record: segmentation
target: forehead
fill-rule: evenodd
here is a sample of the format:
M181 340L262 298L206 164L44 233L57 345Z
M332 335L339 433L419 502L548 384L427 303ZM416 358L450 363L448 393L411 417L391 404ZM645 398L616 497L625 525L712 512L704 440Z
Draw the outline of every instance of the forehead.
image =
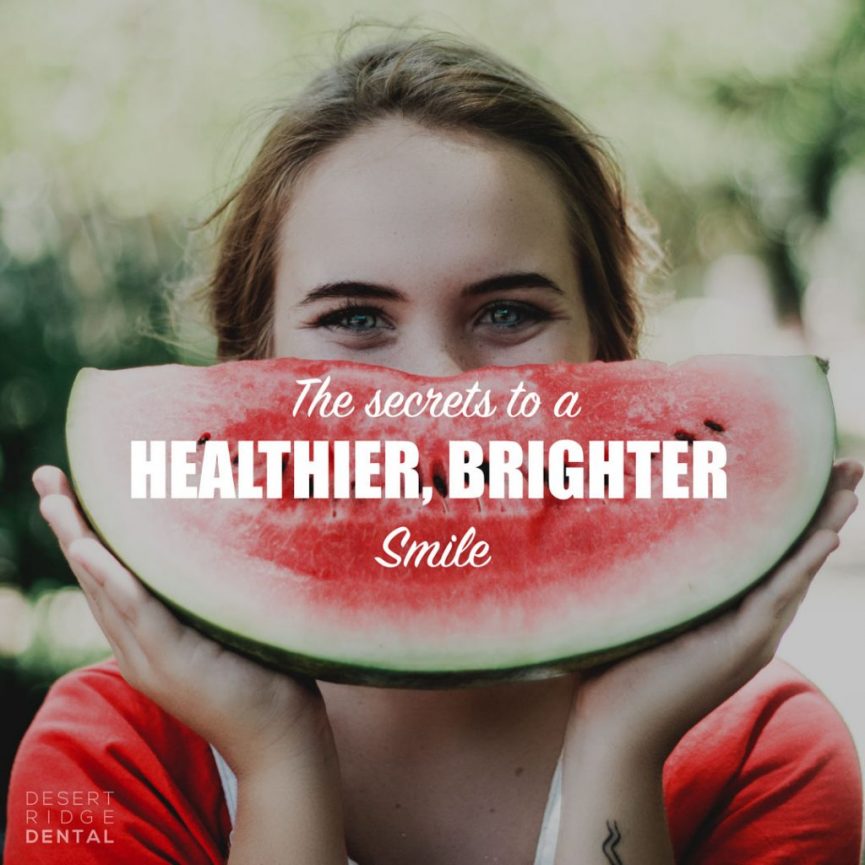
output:
M514 145L467 133L431 130L405 119L387 118L352 134L317 158L296 183L280 235L279 270L299 286L336 279L360 278L400 284L410 277L464 282L490 275L490 271L558 269L560 278L572 264L565 206L553 173L536 158Z

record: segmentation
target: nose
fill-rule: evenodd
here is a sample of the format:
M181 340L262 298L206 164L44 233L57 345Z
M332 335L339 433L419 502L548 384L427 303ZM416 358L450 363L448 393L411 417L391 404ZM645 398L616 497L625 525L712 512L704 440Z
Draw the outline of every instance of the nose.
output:
M418 341L416 339L400 360L399 367L406 372L429 377L445 377L457 375L473 367L469 353L464 347L454 343L432 340Z

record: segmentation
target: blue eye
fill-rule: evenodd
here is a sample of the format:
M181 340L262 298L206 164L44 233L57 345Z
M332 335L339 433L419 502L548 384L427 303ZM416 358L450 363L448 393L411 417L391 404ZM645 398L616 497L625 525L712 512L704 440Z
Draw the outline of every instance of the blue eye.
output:
M345 306L323 315L316 320L316 325L322 327L341 330L359 334L367 334L383 328L391 328L390 324L384 322L382 311L374 307L351 304L346 304Z
M373 328L378 320L376 315L372 313L359 311L343 315L340 324L347 329L364 330Z
M494 324L512 327L518 324L522 321L521 311L516 309L512 306L501 305L493 308L490 313L491 320Z
M549 318L549 314L543 310L531 304L511 302L499 302L490 305L484 309L478 320L479 324L487 323L498 329L513 329L540 321Z

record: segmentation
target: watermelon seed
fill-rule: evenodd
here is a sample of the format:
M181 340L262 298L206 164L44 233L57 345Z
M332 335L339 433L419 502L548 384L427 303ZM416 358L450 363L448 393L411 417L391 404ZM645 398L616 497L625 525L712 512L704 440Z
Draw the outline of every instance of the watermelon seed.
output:
M490 471L490 467L488 461L483 461L479 467L484 477L484 483L487 487L489 485Z
M696 437L694 435L682 430L677 430L674 435L675 439L682 441L687 441L689 445L694 443Z
M197 446L201 446L208 440L211 438L211 434L209 432L205 432L197 439Z
M442 497L446 498L448 494L448 490L446 482L443 476L437 472L433 474L433 484L435 488Z
M725 428L722 424L710 419L704 420L704 425L708 428L716 432L724 432Z

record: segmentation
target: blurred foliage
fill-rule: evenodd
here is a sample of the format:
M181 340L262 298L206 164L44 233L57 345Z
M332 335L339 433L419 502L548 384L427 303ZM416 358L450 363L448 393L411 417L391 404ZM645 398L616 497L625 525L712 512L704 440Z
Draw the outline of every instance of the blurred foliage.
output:
M178 251L155 220L113 220L104 213L96 212L58 220L58 236L50 251L29 262L19 262L0 246L4 261L0 274L0 445L2 456L2 485L0 489L0 582L15 582L30 591L73 580L61 564L56 542L39 514L30 478L35 467L46 462L66 468L64 429L66 403L75 374L83 365L110 368L166 362L175 358L162 343L135 334L155 326L159 308L159 289L167 265Z
M763 178L752 171L744 178L727 178L719 188L720 196L740 212L757 238L756 251L770 267L780 316L802 317L801 306L808 278L807 264L796 251L806 247L807 234L830 217L832 194L839 178L852 167L865 164L865 14L854 6L836 41L818 49L787 76L761 80L741 74L713 82L708 95L725 115L758 125L764 136L773 140L780 157L777 168L780 177ZM773 195L768 183L781 185L785 194Z
M683 0L646 4L625 0L543 1L528 9L512 0L442 1L433 12L425 3L372 0L360 6L270 0L172 3L155 0L88 0L43 4L0 0L0 446L0 592L0 688L10 727L0 750L1 780L22 732L53 676L105 650L97 635L88 634L85 609L64 587L75 583L37 509L29 477L40 463L66 466L63 426L70 385L82 365L109 368L169 362L179 357L168 345L145 335L163 327L165 284L184 274L188 222L204 215L237 175L266 127L267 108L276 106L332 57L335 33L357 13L433 26L479 39L533 74L609 139L657 219L670 256L669 285L680 301L706 294L720 263L731 256L755 261L758 284L764 271L778 320L805 334L815 351L829 345L847 362L849 389L833 382L845 434L865 442L860 376L865 316L865 99L865 9L849 0L773 0L702 5ZM362 29L350 43L387 34Z

